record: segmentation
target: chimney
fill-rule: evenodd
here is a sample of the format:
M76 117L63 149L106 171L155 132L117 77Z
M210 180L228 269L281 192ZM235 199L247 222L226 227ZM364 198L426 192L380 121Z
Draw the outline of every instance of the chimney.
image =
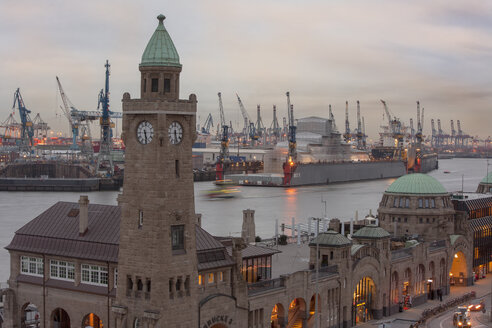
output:
M245 243L248 244L254 242L255 242L255 237L256 237L255 233L254 210L246 209L248 210L243 210L243 219L242 232L241 236Z
M88 196L84 195L81 195L79 201L79 235L82 236L87 232L88 228L88 207L89 201Z

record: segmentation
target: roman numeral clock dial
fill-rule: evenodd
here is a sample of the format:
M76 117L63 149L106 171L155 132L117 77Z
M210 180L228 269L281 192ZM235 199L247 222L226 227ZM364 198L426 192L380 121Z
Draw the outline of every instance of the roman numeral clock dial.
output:
M183 135L183 129L179 122L174 121L176 122L172 122L168 129L168 134L171 144L176 145L180 143L182 139Z

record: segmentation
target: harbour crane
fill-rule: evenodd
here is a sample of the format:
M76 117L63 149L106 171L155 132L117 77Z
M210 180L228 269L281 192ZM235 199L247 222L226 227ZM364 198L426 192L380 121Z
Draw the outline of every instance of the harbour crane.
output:
M273 105L273 118L272 122L270 126L269 133L273 140L273 143L276 144L279 139L281 134L281 130L277 117L276 107L277 106Z
M241 113L243 117L243 122L244 120L242 135L243 133L243 144L247 144L247 140L251 133L250 130L251 125L250 124L251 120L240 98L237 93L236 93Z
M346 101L345 120L345 132L343 136L345 142L350 142L352 137L350 129L349 121L348 106L348 101Z
M50 128L47 123L41 117L39 113L37 113L33 121L33 128L35 137L43 139L47 138L48 131Z
M362 126L360 112L360 103L357 99L357 130L356 134L357 140L357 149L361 150L365 149L364 140L364 136L362 130Z
M210 134L210 130L213 125L214 125L213 120L211 113L209 113L203 127L202 126L201 132L205 134Z
M456 131L454 125L454 120L450 120L451 133L450 142L455 145L455 149L457 145L456 138L457 136Z
M293 106L290 102L290 92L286 92L287 101L288 121L288 153L286 161L283 165L284 176L283 185L290 185L290 183L297 165L297 154L296 145L297 147L296 138L296 128L294 118L294 113Z
M22 97L20 91L19 87L14 94L14 100L13 104L12 109L15 110L16 104L18 109L21 120L21 131L20 150L24 152L31 153L31 148L34 144L33 140L34 132L33 123L29 114L32 112L26 108Z
M404 136L403 134L401 121L397 118L392 116L387 105L385 101L381 99L381 103L383 104L388 121L388 125L390 133L395 143L395 149L394 153L393 158L400 158L400 159L404 157L403 146L403 140Z
M433 147L437 146L438 141L437 140L437 132L435 127L435 123L434 119L431 119L431 144Z
M421 102L417 101L417 129L415 137L418 148L420 148L423 140L423 126L422 122L423 118L421 118L420 113L420 103ZM423 114L423 109L422 111L422 116Z
M224 180L225 172L225 165L229 158L229 148L228 150L229 142L229 126L226 124L221 95L221 91L218 94L219 103L220 123L222 131L220 140L221 144L220 152L216 160L216 181L220 181Z
M335 123L335 119L332 111L332 107L330 103L329 105L329 120L330 120L332 125L331 126L333 129L333 131L337 131L337 128Z
M413 120L413 118L410 118L410 133L409 138L412 143L414 142L415 132Z
M255 126L255 130L256 134L255 136L255 140L258 140L264 136L265 127L264 127L261 116L261 112L260 105L257 105L257 118Z
M439 118L437 121L438 128L437 141L437 146L442 146L444 142L443 143L444 136L443 129L442 131L441 122Z
M110 117L109 102L109 87L110 65L108 60L106 60L105 67L106 68L105 75L105 88L100 90L98 105L97 109L101 108L102 112L102 116L100 118L101 135L100 142L100 150L98 155L97 164L97 171L103 165L107 165L107 169L111 176L115 175L114 174L114 165L113 160L111 155L111 151L113 147L112 142L112 125Z

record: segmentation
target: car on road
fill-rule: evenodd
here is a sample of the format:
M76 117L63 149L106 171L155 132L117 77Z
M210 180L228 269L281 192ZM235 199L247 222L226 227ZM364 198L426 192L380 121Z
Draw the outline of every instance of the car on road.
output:
M482 300L475 300L470 303L470 305L468 305L468 310L471 311L481 311L485 312L485 306L483 298Z

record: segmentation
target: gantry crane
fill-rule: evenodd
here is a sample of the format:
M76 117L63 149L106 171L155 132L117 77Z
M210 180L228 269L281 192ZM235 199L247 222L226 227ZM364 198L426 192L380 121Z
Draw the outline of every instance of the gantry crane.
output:
M229 142L229 126L226 124L221 95L221 91L218 94L219 101L219 105L220 121L222 131L220 140L221 144L220 152L216 160L216 181L223 181L225 176L225 167L226 163L229 159L229 148L228 150Z
M432 147L436 147L438 143L437 132L435 127L435 123L434 119L431 119L431 143Z
M288 121L288 152L286 160L283 165L284 176L283 185L290 185L294 172L297 166L297 154L296 145L297 147L296 138L296 128L294 118L294 113L293 106L290 102L290 93L286 92L287 101Z
M409 138L410 142L414 143L415 132L413 120L413 118L410 118L410 133Z
M454 125L454 120L450 120L451 133L450 140L450 144L451 142L454 146L455 148L457 145L456 138L457 136L456 131Z
M418 146L420 149L423 141L423 114L424 110L422 108L422 118L420 115L420 103L421 102L417 101L417 130L415 136L416 142Z
M13 104L12 109L15 110L16 104L18 109L21 120L21 137L19 146L21 151L29 153L31 152L31 147L34 146L33 140L34 132L33 123L29 114L32 112L26 108L22 96L18 87L14 95L14 100Z
M255 126L255 139L256 141L262 138L264 135L265 128L263 124L261 116L261 112L260 105L257 105L257 118Z

